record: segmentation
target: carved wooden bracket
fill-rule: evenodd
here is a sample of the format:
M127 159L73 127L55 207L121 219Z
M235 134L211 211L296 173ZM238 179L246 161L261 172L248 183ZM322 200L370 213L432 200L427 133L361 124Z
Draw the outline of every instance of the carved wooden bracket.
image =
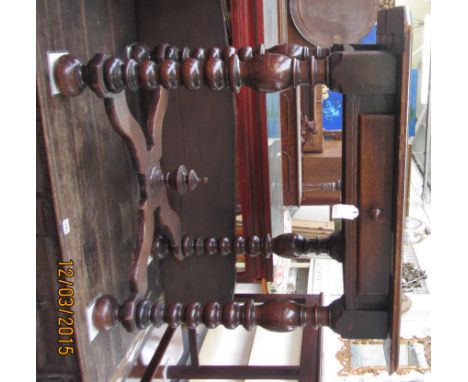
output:
M104 102L106 111L111 124L127 143L132 154L139 180L141 198L138 207L139 232L137 244L132 261L129 278L131 292L139 294L145 293L147 289L147 268L148 260L152 250L155 230L162 229L171 242L171 252L179 259L183 259L179 243L181 238L182 232L180 219L170 206L168 201L166 187L168 175L163 176L160 167L160 161L162 154L162 148L161 141L163 120L167 105L167 92L161 88L157 88L154 93L147 123L147 128L152 142L148 145L143 132L138 123L131 114L125 98L125 92L105 98ZM159 227L155 227L155 219L157 219Z

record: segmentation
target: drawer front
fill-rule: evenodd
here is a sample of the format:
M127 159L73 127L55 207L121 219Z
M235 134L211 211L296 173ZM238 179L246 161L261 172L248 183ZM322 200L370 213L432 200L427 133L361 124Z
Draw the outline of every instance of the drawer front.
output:
M383 295L389 293L389 281L392 250L392 232L391 228L392 214L393 163L394 159L394 117L391 115L361 114L359 118L359 151L358 158L359 162L358 177L358 205L360 212L358 223L358 262L357 267L358 275L358 294Z

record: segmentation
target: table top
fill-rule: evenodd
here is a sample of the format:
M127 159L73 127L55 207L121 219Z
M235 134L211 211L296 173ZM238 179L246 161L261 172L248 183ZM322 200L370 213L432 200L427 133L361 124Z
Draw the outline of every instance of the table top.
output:
M389 335L389 357L388 367L391 374L398 369L401 315L401 275L403 263L403 237L406 189L408 187L406 174L408 157L407 156L408 126L409 71L411 63L411 40L412 28L409 10L403 7L399 7L379 13L378 43L382 43L398 55L401 75L399 79L398 108L397 167L396 190L396 216L394 222L394 244L395 252L392 266L393 270L392 275L392 308L390 314L391 329ZM390 41L388 36L392 36Z
M88 333L87 308L97 296L103 293L113 293L119 300L123 300L128 292L128 273L137 227L136 209L128 208L138 202L138 182L134 175L131 162L122 140L110 127L102 101L89 91L76 98L53 97L50 93L47 60L47 51L68 51L86 60L90 59L95 52L112 52L123 56L125 44L136 39L134 28L134 14L130 2L120 2L104 1L66 3L59 1L37 1L37 99L44 137L51 191L59 231L58 238L63 261L74 260L74 303L72 308L74 321L75 351L74 360L78 363L79 375L84 380L111 380L127 373L133 361L131 350L137 351L141 339L141 333L128 333L122 328L100 334L91 341ZM53 348L46 354L49 359L44 366L45 373L51 365L62 366L66 358L57 355L56 348L58 338L56 329L50 331L44 341ZM48 306L55 326L57 322L56 302ZM121 22L118 32L109 32L113 17ZM151 287L153 294L158 294L158 286L155 282ZM55 291L57 284L49 286Z
M221 3L209 1L202 7L191 2L173 1L164 3L123 1L115 4L111 1L102 0L74 4L40 1L37 5L37 85L39 112L42 123L55 212L59 228L66 219L70 228L58 234L62 259L74 261L75 281L74 311L75 357L82 380L117 380L128 373L148 331L128 332L120 325L91 339L87 315L91 303L102 294L112 294L122 303L129 295L129 270L138 233L138 214L139 187L130 153L123 140L110 126L102 100L88 90L73 98L50 96L47 51L68 51L86 62L96 53L101 52L125 58L125 46L143 38L148 45L154 45L169 41L180 46L225 46L226 42ZM185 222L182 229L193 235L233 236L235 214L234 109L231 91L213 92L207 89L194 92L180 89L171 94L164 127L162 169L169 172L182 164L209 178L209 182L184 197L169 191L169 201ZM233 296L235 278L234 257L213 257L188 259L182 264L172 258L163 264L153 261L149 265L149 299L158 298L164 286L166 301L204 301L215 299L223 303ZM127 94L128 102L137 119L144 125L145 110L140 109L146 92ZM43 368L64 366L64 359L57 356L55 346L57 338L53 338ZM52 315L57 314L55 304L48 306ZM137 28L135 18L138 11L140 20ZM157 12L146 7L158 6ZM185 28L173 28L183 24Z

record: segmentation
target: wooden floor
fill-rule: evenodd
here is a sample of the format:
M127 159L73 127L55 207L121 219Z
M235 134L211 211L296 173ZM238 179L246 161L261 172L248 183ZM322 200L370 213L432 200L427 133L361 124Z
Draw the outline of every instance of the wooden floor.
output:
M38 0L37 5L37 86L41 139L49 176L50 211L55 213L57 246L53 251L38 240L38 294L37 369L38 381L58 377L62 380L108 381L128 373L127 353L144 334L130 334L120 327L99 335L90 343L85 316L86 308L99 294L112 293L122 302L128 295L128 271L137 233L136 207L139 195L137 180L133 172L131 157L123 141L112 129L106 117L103 102L88 90L77 98L51 97L47 67L47 51L68 51L87 62L96 52L109 53L123 58L126 46L145 34L141 14L137 33L135 2L128 0ZM165 124L162 167L168 171L183 163L211 181L184 198L171 193L170 198L173 207L180 215L186 232L197 235L232 235L234 231L234 110L232 96L227 90L217 93L207 91L193 92L178 90L171 95ZM187 301L194 299L204 302L209 299L228 300L234 285L234 259L230 257L218 258L196 258L180 264L170 260L159 266L156 261L151 262L150 283L152 298L158 297L164 285L167 300ZM142 15L144 5L156 6L157 10L147 14L148 22L157 28L148 32L146 42L150 45L166 42L197 47L225 44L224 26L220 2L204 1L205 7L194 6L192 2L172 1L139 2L137 4ZM55 264L58 259L73 260L75 264L74 286L75 290L74 307L76 356L68 358L57 357ZM140 113L138 96L133 95L128 101L140 122L144 120L144 110ZM66 235L59 229L67 218L71 230Z

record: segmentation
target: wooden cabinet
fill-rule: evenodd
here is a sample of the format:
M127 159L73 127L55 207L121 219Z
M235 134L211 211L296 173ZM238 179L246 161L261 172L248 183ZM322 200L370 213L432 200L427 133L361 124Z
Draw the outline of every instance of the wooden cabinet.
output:
M314 204L319 205L325 204L328 205L339 203L341 199L341 192L338 190L322 190L316 185L331 182L336 182L342 178L342 140L325 140L323 143L323 152L314 154L307 153L302 155L303 166L302 173L303 190L301 204L306 205Z
M321 116L321 94L316 93L309 87L300 87L285 91L280 94L281 120L283 201L284 205L303 205L328 204L340 199L339 192L319 191L314 192L309 188L313 184L338 180L341 173L341 152L338 153L337 144L331 143L325 148L322 139L322 132L320 120ZM313 54L317 54L317 47L304 39L296 28L287 7L280 7L279 18L280 29L283 41L281 41L308 47ZM303 129L302 125L304 120L314 120L320 134L308 137L307 141L303 144L302 139ZM318 152L318 154L309 154L312 152Z

